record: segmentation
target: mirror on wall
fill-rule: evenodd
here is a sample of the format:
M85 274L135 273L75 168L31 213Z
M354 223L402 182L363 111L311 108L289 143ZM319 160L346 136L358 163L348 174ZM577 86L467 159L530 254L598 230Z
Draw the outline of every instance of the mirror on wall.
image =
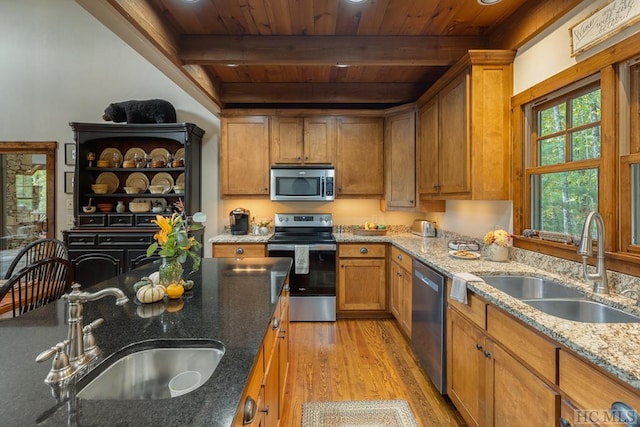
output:
M42 238L53 238L55 234L55 176L56 142L0 142L0 232L0 278L4 276L6 270L20 249L35 240Z

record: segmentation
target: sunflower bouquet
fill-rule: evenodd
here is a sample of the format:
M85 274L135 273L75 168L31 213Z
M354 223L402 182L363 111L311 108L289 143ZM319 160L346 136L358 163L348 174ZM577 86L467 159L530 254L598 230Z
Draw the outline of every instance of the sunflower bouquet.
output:
M484 243L488 245L495 244L499 246L506 247L511 246L512 240L512 236L506 231L502 229L498 229L491 231L487 232L484 237Z
M185 262L189 256L193 261L193 271L199 270L201 261L199 251L201 244L193 237L188 236L189 229L182 214L175 213L170 217L165 217L161 215L157 215L155 219L151 221L160 227L159 231L153 235L155 241L147 249L147 256L150 257L159 249L158 254L163 257L176 258L181 264Z

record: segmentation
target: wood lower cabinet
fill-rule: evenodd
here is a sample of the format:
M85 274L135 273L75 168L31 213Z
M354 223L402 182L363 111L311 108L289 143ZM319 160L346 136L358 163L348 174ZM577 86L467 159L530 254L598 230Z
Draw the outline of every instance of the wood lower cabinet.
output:
M278 304L272 320L267 327L261 350L258 355L237 410L233 426L238 427L249 425L255 427L278 427L283 412L286 380L288 375L289 361L289 289L286 283L279 297Z
M375 117L338 117L337 122L336 193L337 197L374 197L382 198L384 194L383 129L383 119Z
M214 243L212 246L212 257L217 258L244 258L263 257L267 256L267 248L265 243L240 243L236 244L232 243Z
M453 304L449 304L447 311L447 375L449 396L469 426L499 426L508 425L549 426L557 425L560 417L560 396L555 385L555 374L550 382L538 373L557 369L557 349L532 330L527 329L522 323L475 297L469 297L475 308L468 311L474 314L473 318L468 318L456 309ZM542 360L535 360L540 353L539 344L543 347L542 354L551 349L550 356ZM483 306L489 314L482 318L478 309ZM539 365L535 369L526 362L528 358ZM495 336L489 332L498 331Z
M369 313L383 313L387 310L386 303L386 244L339 244L338 249L338 280L337 287L338 313L352 312Z
M267 116L227 117L222 116L221 121L220 162L220 188L222 197L239 196L268 196L270 189L270 163L269 154L270 132L269 124L271 119Z
M412 299L412 266L413 258L403 251L392 245L390 252L390 278L389 301L389 306L391 313L396 319L404 335L409 338L411 337Z

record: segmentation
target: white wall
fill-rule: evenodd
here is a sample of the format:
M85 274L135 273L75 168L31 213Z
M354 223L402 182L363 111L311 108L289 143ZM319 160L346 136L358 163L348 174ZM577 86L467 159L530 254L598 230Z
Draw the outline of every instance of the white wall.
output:
M63 193L63 171L72 171L73 167L64 165L64 144L74 141L68 122L102 122L101 115L108 103L133 99L164 98L176 107L178 122L193 122L206 131L203 146L203 202L203 210L209 217L206 237L217 234L218 162L219 119L210 112L72 0L21 0L0 2L0 117L0 141L57 141L59 145L56 168L57 181L56 210L58 238L62 229L68 229L67 218L73 212L66 210L66 200L72 197ZM210 257L210 245L205 245L205 255Z

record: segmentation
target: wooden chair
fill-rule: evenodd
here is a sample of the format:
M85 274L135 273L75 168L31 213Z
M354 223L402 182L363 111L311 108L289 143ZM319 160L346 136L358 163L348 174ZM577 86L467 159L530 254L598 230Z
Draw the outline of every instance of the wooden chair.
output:
M70 290L73 279L72 267L69 260L57 257L50 257L35 262L13 275L0 289L0 313L12 312L13 317L20 315L56 300Z
M25 268L38 261L45 258L54 257L65 259L69 259L68 251L65 245L62 241L55 239L48 238L46 239L39 239L28 244L17 254L15 258L9 266L7 271L5 274L4 279L8 279L21 269Z

